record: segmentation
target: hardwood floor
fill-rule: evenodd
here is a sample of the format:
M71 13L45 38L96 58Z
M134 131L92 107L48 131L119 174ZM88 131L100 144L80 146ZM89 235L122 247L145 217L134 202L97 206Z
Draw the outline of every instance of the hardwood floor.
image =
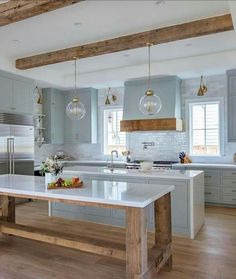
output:
M125 264L121 261L55 246L23 239L12 237L0 236L0 279L93 279L120 279L125 278ZM178 237L173 237L173 270L170 272L161 272L155 277L162 279L236 279L236 209L232 208L225 208L208 206L206 209L206 223L195 240L191 240ZM124 242L125 238L124 232L122 228L112 228L102 225L96 225L88 223L57 218L47 218L47 204L44 202L32 202L17 206L16 218L18 223L39 227L47 228L56 231L62 231L77 235L85 235L96 238L108 240L109 239L118 243ZM149 245L152 245L154 239L152 233L149 236Z

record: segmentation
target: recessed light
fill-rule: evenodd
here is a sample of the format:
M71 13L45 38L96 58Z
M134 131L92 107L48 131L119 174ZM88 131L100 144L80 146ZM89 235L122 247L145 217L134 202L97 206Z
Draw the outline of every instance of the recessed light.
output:
M154 3L157 5L164 4L165 2L165 0L159 0Z
M21 43L21 41L17 39L14 39L10 41L13 41L11 42L17 43Z
M76 26L81 26L83 24L80 22L74 22L73 25Z

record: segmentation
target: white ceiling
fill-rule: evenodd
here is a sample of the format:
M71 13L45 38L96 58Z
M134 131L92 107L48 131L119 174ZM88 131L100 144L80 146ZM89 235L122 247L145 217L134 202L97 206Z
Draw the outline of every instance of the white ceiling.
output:
M5 26L0 28L0 69L5 70L36 79L39 85L46 86L50 85L62 88L73 86L73 74L74 70L73 61L22 71L15 69L13 61L17 58L97 41L166 26L231 12L234 16L236 7L229 1L190 1L86 1L61 9ZM235 30L218 34L153 46L151 50L152 70L152 75L175 74L185 78L194 76L223 73L227 69L236 67L236 37ZM85 86L104 87L110 85L120 85L127 79L147 76L147 48L142 48L133 50L79 60L79 86Z

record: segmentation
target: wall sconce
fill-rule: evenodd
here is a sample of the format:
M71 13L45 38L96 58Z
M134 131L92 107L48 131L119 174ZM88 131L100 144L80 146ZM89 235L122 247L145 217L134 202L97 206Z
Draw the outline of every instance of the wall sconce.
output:
M36 103L38 104L42 104L42 95L38 87L36 86L34 90L35 94Z
M205 85L203 81L203 76L201 76L200 83L200 85L197 96L204 96L208 89Z
M111 89L109 86L108 90L107 97L106 95L105 105L111 105L111 101L114 102L117 100L117 95L116 97L113 93L112 95Z

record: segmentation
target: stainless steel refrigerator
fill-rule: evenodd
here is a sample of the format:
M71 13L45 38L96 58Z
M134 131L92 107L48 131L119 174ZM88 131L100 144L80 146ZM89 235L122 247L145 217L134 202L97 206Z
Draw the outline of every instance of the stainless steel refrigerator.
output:
M0 174L15 174L34 175L34 135L33 116L23 115L18 114L0 113Z

